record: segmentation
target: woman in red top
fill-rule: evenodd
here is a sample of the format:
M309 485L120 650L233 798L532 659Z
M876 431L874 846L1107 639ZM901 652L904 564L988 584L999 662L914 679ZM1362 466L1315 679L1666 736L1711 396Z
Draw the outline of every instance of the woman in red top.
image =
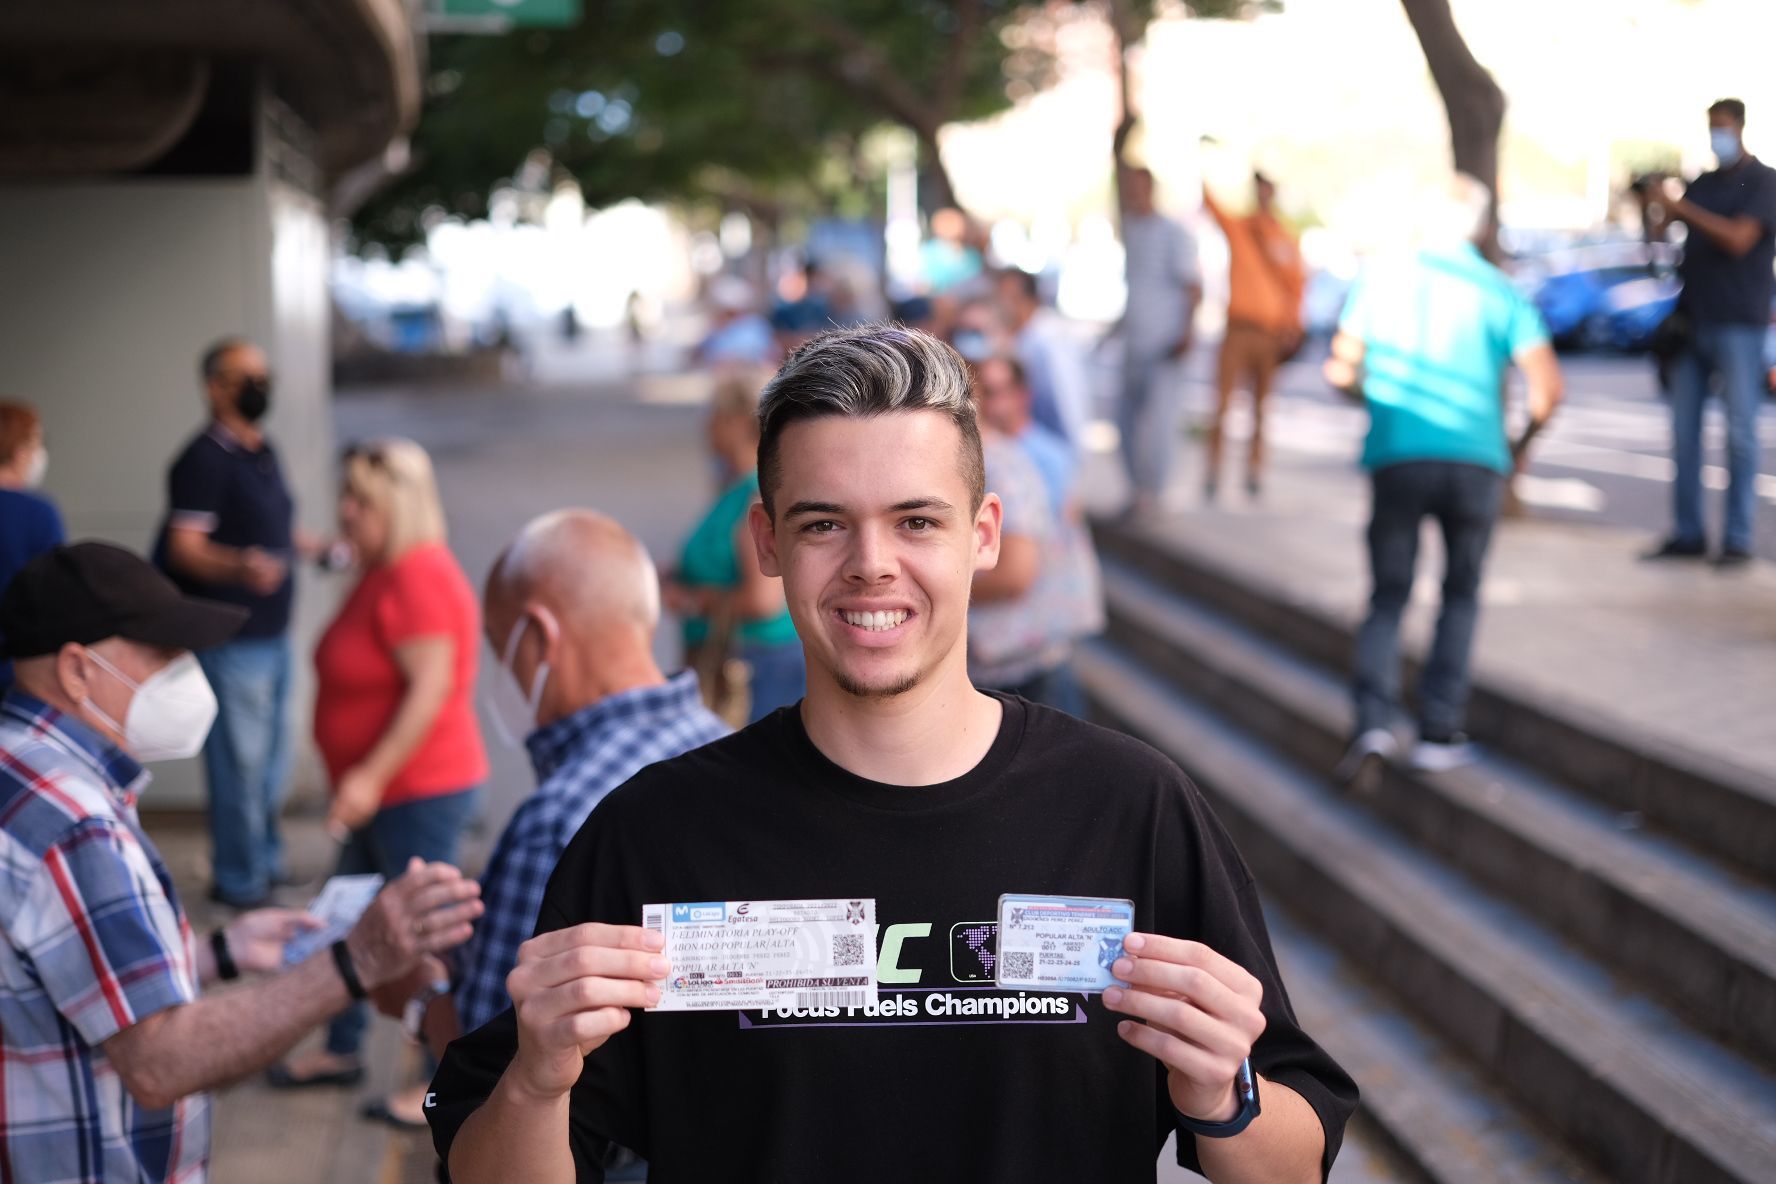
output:
M393 880L411 858L452 863L489 767L472 704L480 632L478 600L445 542L444 519L429 456L410 440L390 439L352 447L344 454L339 516L342 532L357 554L361 576L317 646L314 734L333 787L327 828L344 843L337 874L379 873ZM325 1048L271 1070L276 1085L354 1084L365 1072L357 1055L367 1015L360 1005L334 1018Z

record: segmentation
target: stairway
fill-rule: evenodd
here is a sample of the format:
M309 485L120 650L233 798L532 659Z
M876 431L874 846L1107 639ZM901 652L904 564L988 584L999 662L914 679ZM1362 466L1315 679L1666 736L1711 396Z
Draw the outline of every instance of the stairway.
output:
M1362 1128L1429 1181L1603 1180L1628 1184L1776 1182L1776 788L1722 762L1640 743L1595 720L1502 686L1476 687L1470 727L1486 751L1473 767L1430 776L1393 764L1349 790L1327 778L1351 727L1345 685L1351 629L1275 591L1243 582L1185 544L1124 525L1099 525L1110 621L1106 636L1083 650L1078 664L1097 718L1139 736L1177 761L1205 791L1266 890L1290 995L1307 1025L1365 1088Z

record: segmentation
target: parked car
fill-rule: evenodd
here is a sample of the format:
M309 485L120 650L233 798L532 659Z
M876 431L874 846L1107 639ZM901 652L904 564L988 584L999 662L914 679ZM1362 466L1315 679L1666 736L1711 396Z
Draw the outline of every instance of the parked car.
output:
M1604 337L1609 347L1626 352L1639 352L1650 348L1656 328L1676 309L1682 284L1672 275L1643 277L1616 284L1604 293L1601 314L1605 328Z
M1584 247L1558 253L1541 262L1546 274L1534 291L1534 299L1558 348L1603 348L1615 345L1614 315L1619 309L1611 304L1611 293L1621 285L1647 281L1665 281L1675 268L1675 253L1668 244L1619 243ZM1643 288L1627 299L1626 307L1638 308L1650 292ZM1632 314L1628 319L1631 324L1638 318Z

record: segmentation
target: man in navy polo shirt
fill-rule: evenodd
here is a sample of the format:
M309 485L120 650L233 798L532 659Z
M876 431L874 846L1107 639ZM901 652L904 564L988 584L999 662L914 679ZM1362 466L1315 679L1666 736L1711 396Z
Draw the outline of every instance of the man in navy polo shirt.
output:
M1759 457L1758 418L1763 392L1762 348L1776 285L1772 269L1776 256L1776 170L1750 155L1744 148L1745 104L1737 99L1720 99L1708 109L1710 141L1720 167L1696 178L1678 198L1661 179L1637 187L1650 237L1662 238L1672 221L1688 226L1680 272L1683 284L1679 307L1688 314L1692 331L1672 370L1673 461L1673 532L1647 559L1700 559L1708 553L1702 502L1703 411L1713 377L1718 375L1727 424L1728 485L1723 529L1716 563L1723 568L1741 567L1751 560Z
M248 340L227 337L204 351L200 371L212 420L182 451L168 474L168 512L154 558L186 593L243 606L250 614L234 640L197 654L221 709L203 750L209 792L213 869L212 899L243 909L264 904L283 869L278 821L288 766L286 708L292 667L287 631L292 601L293 504L275 453L259 425L269 407L270 383L265 354Z

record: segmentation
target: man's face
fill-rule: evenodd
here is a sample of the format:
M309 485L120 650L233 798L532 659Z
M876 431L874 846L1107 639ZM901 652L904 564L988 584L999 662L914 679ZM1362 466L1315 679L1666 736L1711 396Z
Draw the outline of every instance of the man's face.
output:
M95 652L138 687L178 657L183 651L151 646L114 637L83 647L65 646L59 664L63 692L74 702L93 705L110 720L122 727L137 690L89 657ZM86 722L103 725L104 721L90 719Z
M245 345L230 350L220 359L216 372L211 375L207 385L213 409L234 411L242 386L249 381L269 382L269 368L267 358L257 346Z
M1010 366L1002 359L995 358L982 362L977 371L977 388L982 418L993 430L1009 435L1014 435L1022 431L1027 422L1029 397L1027 390L1019 384Z
M972 491L963 473L962 434L946 415L933 411L910 411L862 419L831 416L793 423L780 436L775 524L755 505L750 522L763 573L783 578L787 604L808 656L810 681L827 676L841 691L859 698L890 698L912 690L948 662L965 662L967 604L974 573L997 563L1001 505L989 494L978 511L971 511Z
M1730 131L1742 147L1743 125L1730 112L1723 110L1709 112L1708 119L1709 128L1711 132L1722 130Z

